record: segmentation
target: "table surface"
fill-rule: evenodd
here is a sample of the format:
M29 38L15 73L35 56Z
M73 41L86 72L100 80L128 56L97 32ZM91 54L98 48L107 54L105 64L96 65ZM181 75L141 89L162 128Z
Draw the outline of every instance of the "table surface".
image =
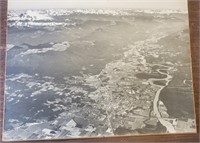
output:
M200 17L200 9L199 11L200 4L200 0L188 0L189 15L190 29L191 51L192 55L193 75L194 93L195 98L195 102L197 126L197 134L189 134L157 135L141 135L135 136L113 137L91 138L79 139L75 139L51 141L37 141L38 143L53 142L61 143L66 142L199 142L199 53L200 39L199 34L200 34L199 30L200 24L199 25ZM9 0L1 0L0 3L0 18L1 20L0 24L1 28L0 33L0 142L2 142L3 111L4 91L5 83L4 85L5 77L5 57L6 49L5 51L6 45L7 23L7 1Z

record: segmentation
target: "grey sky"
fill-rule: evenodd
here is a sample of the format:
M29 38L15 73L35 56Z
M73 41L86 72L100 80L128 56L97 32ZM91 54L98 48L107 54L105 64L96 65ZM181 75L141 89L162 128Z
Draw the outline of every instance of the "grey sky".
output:
M58 8L129 8L148 9L182 9L186 10L187 8L187 0L8 0L8 5L9 9L35 9Z

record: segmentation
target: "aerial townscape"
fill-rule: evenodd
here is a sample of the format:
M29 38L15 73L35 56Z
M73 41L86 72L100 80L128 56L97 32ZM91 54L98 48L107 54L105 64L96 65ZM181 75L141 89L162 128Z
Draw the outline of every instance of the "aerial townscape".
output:
M186 11L176 10L104 9L46 9L42 10L10 10L8 13L8 46L7 46L5 111L4 132L3 137L5 141L26 140L57 139L108 136L148 134L189 133L196 132L195 116L194 110L189 38L188 15Z

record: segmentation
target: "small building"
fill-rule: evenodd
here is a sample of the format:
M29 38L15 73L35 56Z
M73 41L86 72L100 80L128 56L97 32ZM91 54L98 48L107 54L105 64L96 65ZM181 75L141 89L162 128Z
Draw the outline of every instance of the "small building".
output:
M69 121L66 125L68 127L75 127L77 124L73 119Z

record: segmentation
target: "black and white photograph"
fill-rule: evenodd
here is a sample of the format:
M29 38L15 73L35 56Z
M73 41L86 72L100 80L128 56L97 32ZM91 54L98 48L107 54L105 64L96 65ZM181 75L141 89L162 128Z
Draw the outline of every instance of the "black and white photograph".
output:
M64 0L8 0L8 24L6 66L5 101L3 141L12 141L43 140L106 137L115 136L190 133L196 133L196 123L195 119L190 42L187 0Z

